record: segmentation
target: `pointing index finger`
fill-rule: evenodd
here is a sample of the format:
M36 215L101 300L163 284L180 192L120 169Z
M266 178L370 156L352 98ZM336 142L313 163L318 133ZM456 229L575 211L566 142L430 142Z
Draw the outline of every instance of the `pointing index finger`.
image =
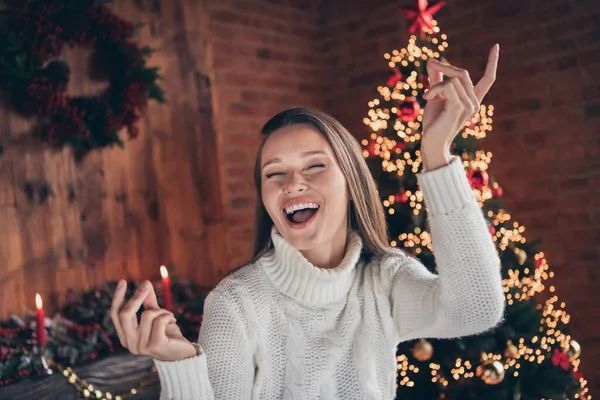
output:
M499 57L499 44L495 44L491 49L489 53L488 60L485 72L483 76L480 81L476 84L474 88L478 101L481 102L483 98L487 93L496 79L496 74Z

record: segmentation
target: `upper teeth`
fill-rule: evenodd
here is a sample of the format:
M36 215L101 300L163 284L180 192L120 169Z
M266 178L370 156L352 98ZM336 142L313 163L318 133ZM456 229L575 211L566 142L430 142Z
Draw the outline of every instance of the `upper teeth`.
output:
M285 207L286 214L290 214L298 210L311 208L312 209L318 209L319 205L315 203L301 203L303 204L298 204L287 207Z

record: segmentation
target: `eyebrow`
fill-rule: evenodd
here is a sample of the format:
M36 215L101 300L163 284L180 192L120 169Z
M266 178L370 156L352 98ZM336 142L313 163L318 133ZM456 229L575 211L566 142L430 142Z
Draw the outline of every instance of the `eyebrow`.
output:
M308 151L301 153L301 157L308 157L313 155L320 154L326 155L328 154L323 151L319 150L315 150L311 151ZM263 169L269 165L274 163L281 162L281 159L276 157L268 161L263 164L262 169Z

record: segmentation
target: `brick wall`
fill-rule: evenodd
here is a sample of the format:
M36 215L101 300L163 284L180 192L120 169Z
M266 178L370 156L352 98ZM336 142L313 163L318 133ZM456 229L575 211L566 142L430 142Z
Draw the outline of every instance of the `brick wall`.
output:
M582 364L593 394L598 393L599 376L593 361L600 356L600 285L597 272L600 254L600 192L600 134L599 129L600 91L600 4L595 0L522 1L454 0L436 15L441 28L449 37L450 50L445 53L451 63L469 70L473 79L480 78L490 45L499 41L501 48L497 81L484 102L496 106L494 129L483 145L494 154L491 170L505 190L504 203L515 219L525 226L528 239L543 238L545 242L541 247L556 275L557 294L565 301L572 316L573 333L583 346ZM232 266L245 261L250 253L254 197L251 167L258 142L257 131L269 117L284 108L298 105L319 107L338 118L359 139L369 133L361 121L378 84L384 83L388 69L382 54L406 46L408 37L405 19L394 11L398 5L410 6L417 1L365 1L232 0L211 2L211 25L217 126L223 141L226 189L234 250Z
M252 235L255 198L252 169L257 148L260 128L272 116L283 109L294 106L323 107L323 92L322 65L317 50L317 21L318 11L317 2L302 1L224 1L210 1L210 27L212 35L212 44L217 128L223 141L222 145L224 159L227 200L231 222L231 234L233 246L232 265L237 265L247 260L252 249Z
M449 37L448 60L453 64L469 70L474 81L481 76L489 48L496 42L500 42L500 62L497 80L484 103L495 105L494 129L483 145L494 154L491 170L505 190L504 203L514 219L526 227L526 238L544 238L541 247L557 277L552 281L572 317L571 324L573 335L583 346L582 369L589 382L592 394L599 395L600 375L596 364L600 354L600 121L600 24L600 4L596 0L528 1L454 0L435 15L441 28ZM368 109L367 103L376 93L376 85L384 83L388 69L383 53L406 46L408 37L404 17L395 13L396 5L410 6L417 1L397 1L381 0L375 8L367 1L331 2L322 19L320 49L330 67L325 109L334 115L360 139L368 133L361 121Z

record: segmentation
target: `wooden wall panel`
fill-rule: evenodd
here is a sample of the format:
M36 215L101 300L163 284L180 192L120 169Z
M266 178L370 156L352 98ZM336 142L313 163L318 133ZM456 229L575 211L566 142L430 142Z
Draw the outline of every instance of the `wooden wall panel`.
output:
M209 45L204 2L191 0L168 1L123 0L115 2L114 11L133 22L145 22L137 41L159 50L151 57L150 64L161 68L167 104L150 103L140 123L140 135L136 140L126 141L126 147L95 151L77 164L69 149L55 150L36 142L30 135L31 124L4 108L0 109L0 292L0 318L6 318L12 313L19 315L34 308L34 294L40 291L50 314L65 301L68 290L82 291L119 278L138 280L147 278L158 279L160 264L167 264L173 276L190 279L202 285L213 286L229 266L230 248L226 225L219 141L213 126L211 82L206 60ZM72 69L68 90L72 95L97 93L107 86L107 82L95 82L87 77L90 53L79 49L66 49L64 55Z

